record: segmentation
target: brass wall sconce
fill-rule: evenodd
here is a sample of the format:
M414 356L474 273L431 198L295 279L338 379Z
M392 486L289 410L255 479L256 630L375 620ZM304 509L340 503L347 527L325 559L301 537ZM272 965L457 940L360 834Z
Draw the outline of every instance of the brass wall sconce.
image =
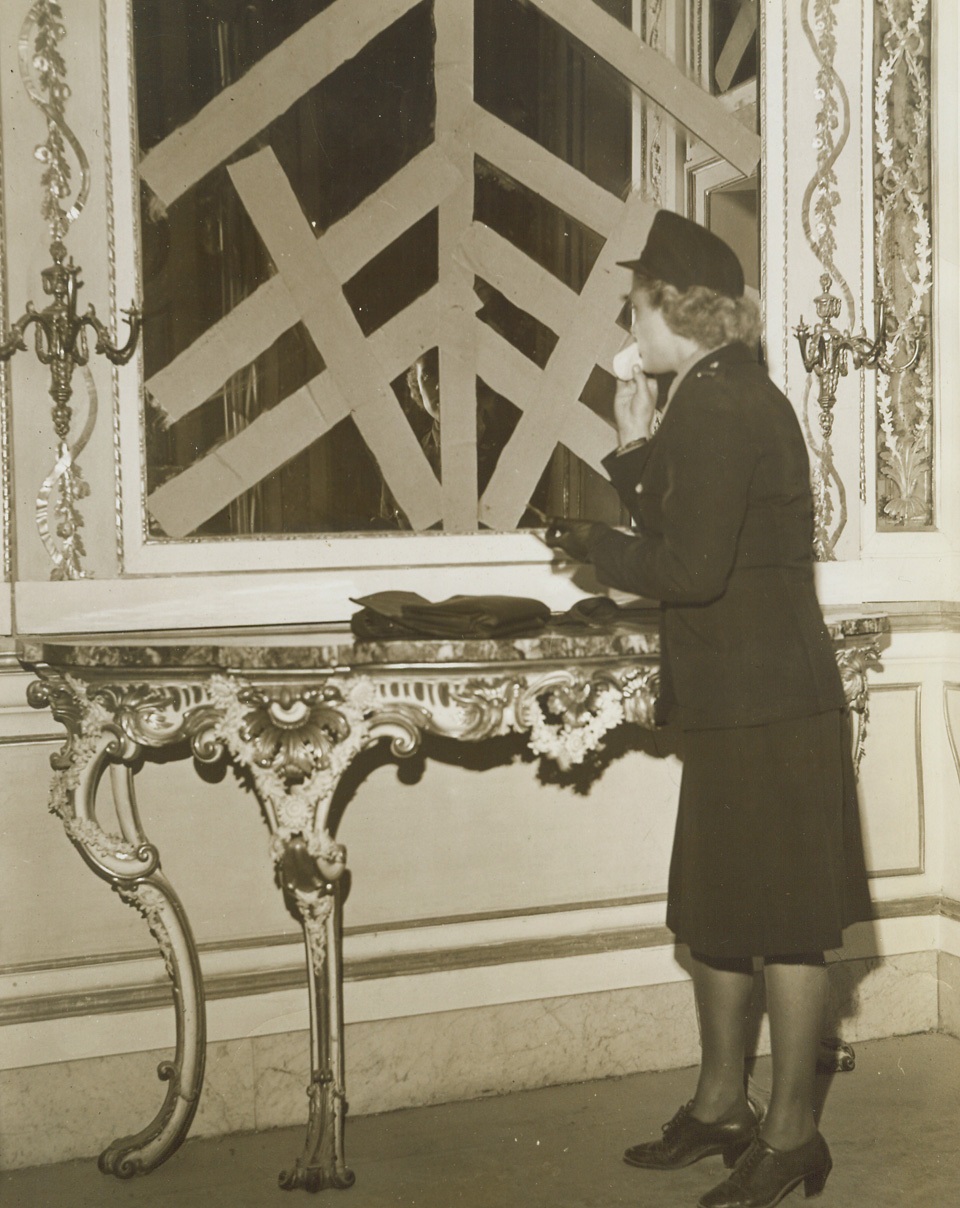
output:
M36 149L35 156L43 165L41 214L49 229L52 263L41 272L43 292L53 300L39 312L30 301L21 317L0 338L0 361L8 361L17 351L27 351L26 332L35 327L35 352L42 365L50 367L50 395L54 402L52 417L57 443L57 463L42 485L37 500L37 525L53 565L51 579L71 579L87 577L80 562L85 552L80 530L84 524L77 503L90 492L76 461L96 418L96 395L89 375L90 413L82 437L70 444L72 380L75 368L86 368L90 357L88 330L95 336L94 353L105 355L115 366L129 362L139 341L142 315L134 306L124 312L130 331L124 345L116 344L91 304L82 315L77 310L81 268L68 258L64 240L72 222L79 216L89 192L89 166L82 147L65 121L65 106L70 93L66 80L66 67L58 45L66 35L60 0L34 0L25 19L19 41L21 79L29 96L46 117L47 141ZM80 182L71 206L71 164L67 157L67 145L71 149L79 167ZM53 521L47 515L53 498Z
M55 432L60 441L67 441L72 416L69 401L72 394L72 377L75 366L86 366L90 356L85 328L89 328L96 334L95 353L105 355L113 364L124 365L130 360L137 346L142 321L140 312L132 306L125 312L130 330L126 343L120 348L111 339L108 331L98 318L92 303L84 314L77 315L77 295L83 283L80 279L81 268L70 260L65 263L66 247L59 238L49 245L53 263L41 272L44 293L54 299L43 311L37 311L32 302L27 302L24 314L12 326L0 342L0 360L8 360L18 351L27 349L25 338L28 327L35 325L35 352L41 363L51 367L50 395L54 401L52 415Z
M816 375L819 383L818 396L819 422L825 439L829 440L832 430L836 391L840 376L847 376L850 360L856 370L864 366L876 366L887 374L903 372L917 363L921 346L919 336L913 340L907 360L902 364L894 364L887 355L891 337L896 331L896 320L889 316L882 301L878 302L875 312L875 338L871 341L865 335L851 336L848 330L841 331L832 323L840 314L842 301L830 292L832 277L826 273L820 276L821 292L815 299L818 322L811 331L802 318L793 331L798 340L805 370Z

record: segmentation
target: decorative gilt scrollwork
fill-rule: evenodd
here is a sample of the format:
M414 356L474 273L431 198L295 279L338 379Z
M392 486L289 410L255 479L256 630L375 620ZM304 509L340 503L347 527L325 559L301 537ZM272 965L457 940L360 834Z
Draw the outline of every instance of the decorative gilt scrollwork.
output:
M254 762L261 768L274 768L289 783L302 782L316 770L329 768L334 747L346 740L350 733L350 725L338 706L344 702L337 688L296 689L284 685L274 693L253 686L238 693L240 702L251 707L242 728L242 737L252 745Z
M454 687L452 697L462 711L463 725L458 736L466 741L479 741L506 733L514 728L512 720L515 715L517 701L525 686L525 680L516 676L509 676L495 679L472 678Z
M115 1140L99 1157L100 1170L125 1178L154 1169L181 1145L195 1114L203 1078L206 1038L202 983L196 947L185 912L172 887L161 872L159 853L143 832L134 795L132 770L118 765L140 751L139 739L164 715L163 710L175 690L135 685L122 688L92 688L72 677L43 669L41 679L28 686L28 703L37 708L48 707L68 731L65 747L50 758L54 772L49 803L87 864L144 918L156 941L173 986L177 1031L175 1059L160 1064L157 1075L169 1085L158 1113L139 1133ZM96 800L102 774L108 766L119 833L106 831L97 819ZM156 736L158 744L172 732L166 724Z
M345 1105L345 1090L330 1073L315 1072L307 1089L309 1109L307 1139L303 1155L297 1159L293 1168L280 1174L279 1185L282 1190L303 1190L314 1193L330 1188L347 1190L355 1181L355 1173L346 1166L343 1157L343 1120Z
M157 1069L158 1078L168 1084L163 1102L156 1116L139 1133L117 1139L102 1152L98 1163L101 1171L123 1179L149 1172L173 1154L186 1137L198 1106L205 1066L206 1027L202 978L195 944L184 909L169 883L158 869L148 880L114 883L114 888L125 902L139 911L157 942L173 986L176 1015L176 1051L173 1059L160 1062Z
M407 755L417 748L424 731L462 741L477 742L511 733L528 733L530 749L567 770L599 748L606 733L624 722L653 727L658 673L650 666L609 671L562 667L525 675L508 671L492 677L445 678L442 684L428 678L378 681L378 705L368 722L371 739L387 734L393 738L395 755Z
M88 698L100 704L112 718L112 723L126 741L123 759L133 758L142 747L158 748L188 739L193 740L202 736L205 722L209 722L209 710L203 710L204 692L200 686L184 684L158 684L146 682L121 685L106 685L92 684L87 690Z
M937 6L926 0L877 0L873 6L875 61L873 164L875 237L874 248L879 291L900 321L893 338L895 345L906 344L913 335L926 331L918 357L884 371L877 379L877 522L882 529L931 528L934 522L935 356L932 346L935 262L931 212L931 44Z
M328 956L327 925L334 909L334 899L329 892L315 892L308 894L299 891L296 895L298 911L303 924L311 966L318 975L324 970Z
M169 976L173 980L175 976L173 964L173 944L164 917L166 900L155 885L138 880L130 884L121 884L115 887L119 897L127 904L135 908L145 920L162 956Z
M563 667L524 675L510 672L492 677L472 677L450 683L446 694L428 680L378 684L380 699L388 703L379 706L369 724L372 736L394 727L408 734L406 745L395 753L404 755L415 749L421 732L427 731L462 741L476 742L510 733L530 733L529 745L534 752L557 763L565 770L582 761L600 746L606 733L625 721L652 728L658 676L656 670L650 667L608 671Z
M820 278L822 293L814 300L819 321L811 332L802 318L795 330L805 370L817 377L819 384L818 396L819 422L825 439L829 439L832 431L833 415L839 378L848 373L848 356L855 369L877 365L886 374L902 373L914 366L919 358L921 346L919 338L914 338L902 363L895 365L888 355L888 345L897 328L896 319L888 314L882 299L877 304L875 318L875 337L871 340L864 334L853 336L847 330L841 331L834 326L833 320L841 314L841 300L830 293L832 282L831 274L825 273Z
M864 753L869 716L868 671L880 662L880 647L878 642L870 642L858 646L840 649L836 656L846 699L854 727L854 752L855 770L859 771Z
M33 681L28 685L26 694L29 705L37 709L48 708L55 720L66 729L66 741L64 747L51 757L51 765L58 770L69 768L75 761L75 747L80 738L84 719L84 710L81 704L83 697L71 684L68 677L59 677L46 677Z
M343 683L328 683L319 688L282 685L252 685L239 678L216 675L208 683L210 698L216 712L211 731L233 760L248 771L274 834L274 857L279 858L292 836L302 834L327 879L336 880L345 870L345 850L333 841L326 829L326 817L339 777L359 751L371 741L368 722L376 703L376 692L370 680L360 676Z
M646 729L654 729L657 723L655 714L660 687L660 674L657 667L639 667L628 670L619 676L620 687L623 697L625 720Z

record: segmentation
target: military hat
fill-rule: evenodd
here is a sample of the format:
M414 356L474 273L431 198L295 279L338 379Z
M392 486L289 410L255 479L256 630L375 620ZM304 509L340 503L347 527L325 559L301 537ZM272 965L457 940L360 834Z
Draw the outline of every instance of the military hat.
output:
M672 211L660 209L655 215L645 246L637 260L617 262L647 278L663 281L684 292L695 286L703 286L730 297L739 298L744 294L744 277L741 265L733 249L724 241L704 227Z

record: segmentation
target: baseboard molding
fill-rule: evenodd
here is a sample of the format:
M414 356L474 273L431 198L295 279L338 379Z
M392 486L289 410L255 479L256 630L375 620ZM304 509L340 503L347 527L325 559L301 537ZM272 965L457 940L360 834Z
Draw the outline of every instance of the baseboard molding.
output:
M345 1011L347 1022L360 1024L444 1012L669 984L687 980L686 957L662 923L663 903L646 903L609 912L652 915L644 925L601 928L602 911L593 911L594 929L586 930L586 919L567 916L567 926L579 923L582 932L459 944L448 942L471 931L469 924L354 936L354 953L345 960ZM172 1043L171 988L158 957L142 960L4 973L8 992L0 1007L4 1041L0 1068L13 1068L163 1047ZM308 1027L306 982L300 945L284 941L270 946L202 953L209 1037L217 1041L295 1031ZM842 952L829 954L832 961L893 959L907 954L944 951L960 955L960 904L924 897L879 904L876 919L849 929ZM543 930L563 925L563 919L551 914L540 919ZM486 920L482 928L488 935L506 924ZM15 980L20 992L10 993Z
M672 943L672 935L665 927L624 929L587 935L512 942L415 953L345 960L344 982L367 981L550 960L663 946ZM169 1004L171 990L166 978L161 982L109 987L99 990L35 995L0 1002L0 1026L16 1022L31 1022L91 1014L98 1015L151 1009ZM204 976L205 996L208 1002L267 994L306 987L307 979L302 956L297 962L286 967L240 973L214 973Z
M468 970L672 947L673 936L662 923L663 897L652 895L628 903L586 904L570 910L444 921L430 919L417 924L349 934L345 937L344 983L410 978ZM61 961L0 969L0 1027L84 1016L129 1013L166 1008L172 992L159 956L152 950L143 950L116 960ZM200 949L206 1000L212 1002L303 990L307 982L300 937L283 936L248 945L211 945ZM960 902L931 895L877 903L875 920L946 918L960 922ZM876 947L871 934L854 933L853 941L857 950ZM923 944L924 937L911 927L911 938L898 938L894 948L901 951L903 943ZM513 938L504 932L527 930L526 938Z
M549 977L542 977L540 997L407 1016L346 1023L347 1091L351 1116L500 1094L522 1089L694 1065L699 1055L698 1032L691 987L682 980L551 998ZM0 1165L10 1168L93 1156L112 1139L146 1122L163 1096L154 1071L170 1051L158 1043L148 1051L115 1053L90 1060L73 1060L0 1071L0 1098L18 1126L0 1135ZM207 1075L192 1136L208 1136L306 1123L309 1043L304 1017L299 1026L275 1033L242 1033L227 1041L213 1037L207 1048ZM926 950L882 959L839 960L832 964L829 1032L852 1042L937 1029L937 972L945 958ZM768 1052L768 1034L762 1026L751 1049ZM652 972L659 949L644 950ZM352 984L388 986L396 982Z
M960 953L953 951L949 952L941 950L938 956L938 1005L940 1030L960 1039ZM955 935L954 939L960 940L960 935Z

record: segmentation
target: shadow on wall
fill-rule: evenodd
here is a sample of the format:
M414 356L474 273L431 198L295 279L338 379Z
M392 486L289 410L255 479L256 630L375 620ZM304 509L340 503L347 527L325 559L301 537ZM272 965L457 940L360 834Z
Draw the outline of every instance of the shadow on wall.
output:
M541 783L570 788L575 793L586 796L611 765L627 755L638 752L657 759L675 756L682 759L682 733L670 725L652 732L626 723L609 732L598 750L589 753L582 763L563 771L553 761L531 753L525 734L509 734L474 744L428 734L416 752L400 760L393 756L386 740L360 753L343 774L335 793L330 815L330 832L335 835L345 812L363 782L378 768L396 763L398 781L409 786L418 784L426 773L427 763L431 761L479 772L520 762L529 764L539 760L538 777Z

